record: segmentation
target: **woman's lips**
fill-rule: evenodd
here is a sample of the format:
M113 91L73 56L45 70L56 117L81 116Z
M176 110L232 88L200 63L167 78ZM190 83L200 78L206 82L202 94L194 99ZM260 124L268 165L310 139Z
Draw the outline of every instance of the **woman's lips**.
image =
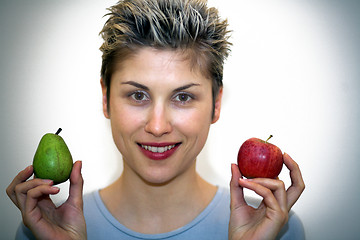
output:
M138 143L138 145L143 153L144 155L153 160L163 160L171 156L177 149L180 145L182 143Z

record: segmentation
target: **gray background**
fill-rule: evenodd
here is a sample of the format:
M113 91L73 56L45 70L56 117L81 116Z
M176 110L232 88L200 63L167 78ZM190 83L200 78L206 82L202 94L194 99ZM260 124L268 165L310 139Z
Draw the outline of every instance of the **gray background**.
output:
M306 191L294 207L304 223L307 239L357 239L360 234L360 189L358 185L360 164L359 136L360 108L360 46L360 1L333 1L317 0L313 1L247 0L209 1L219 8L222 16L228 18L232 30L233 51L225 65L224 76L224 97L221 120L212 127L208 142L198 160L198 171L209 181L215 184L227 186L230 178L230 164L236 161L237 151L242 142L251 137L267 138L270 133L275 136L271 141L288 153L300 164L307 187ZM101 55L98 49L102 41L98 34L104 22L105 9L117 1L47 1L43 0L23 1L0 1L0 137L0 160L2 165L0 172L1 239L12 239L21 218L19 211L6 196L5 189L15 175L30 164L40 138L45 132L55 132L59 126L63 128L62 135L69 146L75 159L83 159L83 173L85 180L85 193L107 185L120 174L122 167L120 157L113 143L108 122L102 115L99 76ZM68 183L60 184L61 192L53 201L60 201L67 196ZM279 177L289 186L288 173L285 168Z

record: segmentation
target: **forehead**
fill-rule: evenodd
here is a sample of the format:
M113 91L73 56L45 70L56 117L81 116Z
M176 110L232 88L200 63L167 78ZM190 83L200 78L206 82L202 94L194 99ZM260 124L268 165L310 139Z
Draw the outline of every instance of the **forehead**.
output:
M144 47L127 54L121 58L119 58L113 72L114 75L132 76L136 76L145 75L147 78L151 76L162 76L169 75L168 78L175 77L179 78L181 76L193 78L209 79L208 76L202 68L204 67L204 63L196 58L195 54L188 50L167 50Z
M115 54L113 60L111 73L115 73L113 72L120 69L127 60L134 60L134 58L144 58L142 57L154 58L156 55L169 56L169 61L183 61L187 63L190 70L193 71L197 71L203 75L207 78L211 79L210 68L210 57L204 52L199 49L195 48L180 48L176 49L166 48L162 48L160 49L152 47L144 47L134 46L130 48L119 49Z

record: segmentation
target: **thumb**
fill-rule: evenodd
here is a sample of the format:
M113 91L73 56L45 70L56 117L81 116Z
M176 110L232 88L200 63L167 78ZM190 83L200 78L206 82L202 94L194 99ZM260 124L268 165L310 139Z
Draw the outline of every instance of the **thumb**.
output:
M69 202L76 206L81 208L82 210L83 204L83 182L84 184L83 178L81 172L82 165L82 161L76 161L74 164L70 177L70 185L68 202Z
M244 197L243 189L239 184L239 179L242 178L240 171L237 165L236 164L232 164L231 167L232 177L230 183L230 194L231 200L230 207L232 210L247 204Z

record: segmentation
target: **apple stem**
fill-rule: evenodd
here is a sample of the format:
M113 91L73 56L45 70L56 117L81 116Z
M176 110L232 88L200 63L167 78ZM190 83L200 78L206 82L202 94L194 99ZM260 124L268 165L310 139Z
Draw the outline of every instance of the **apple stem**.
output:
M62 130L60 127L55 134L58 135Z
M269 139L273 137L273 135L268 136L270 137L264 142L267 143Z

